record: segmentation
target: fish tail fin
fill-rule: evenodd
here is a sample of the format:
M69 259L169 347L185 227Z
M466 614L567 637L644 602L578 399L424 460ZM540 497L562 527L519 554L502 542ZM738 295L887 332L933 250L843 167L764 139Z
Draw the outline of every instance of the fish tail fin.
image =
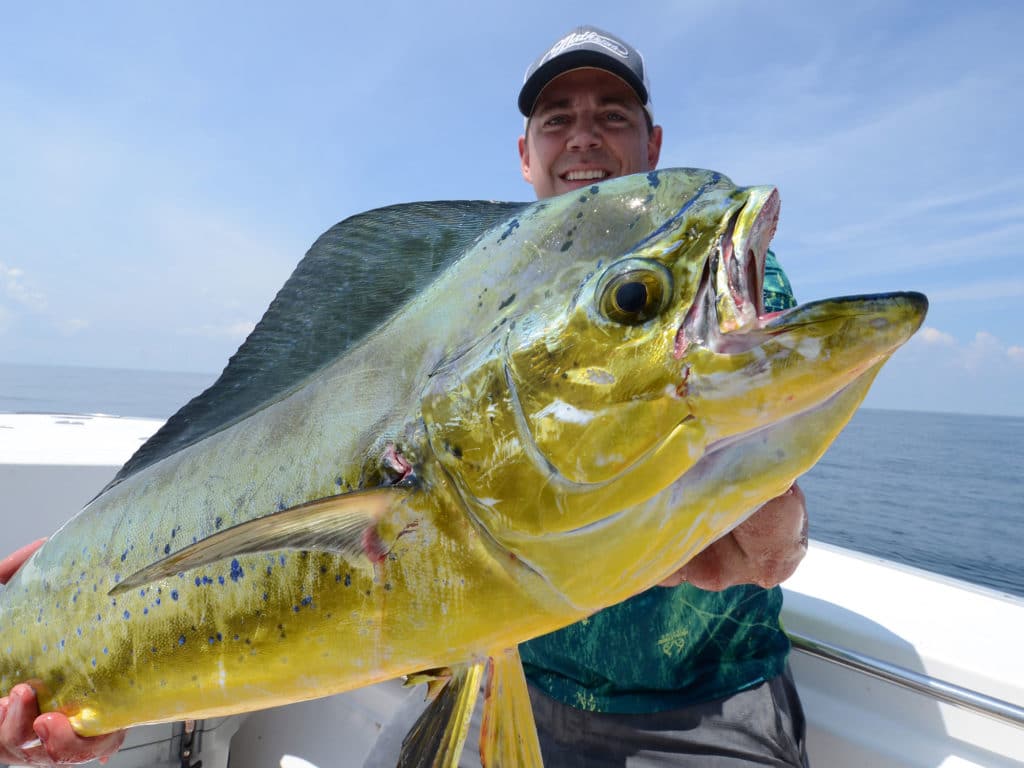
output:
M459 665L444 673L447 681L415 723L403 741L397 768L456 768L467 736L485 665L480 663Z
M528 690L518 650L512 647L490 658L488 665L488 675L485 693L480 745L481 762L484 768L543 768L543 764Z

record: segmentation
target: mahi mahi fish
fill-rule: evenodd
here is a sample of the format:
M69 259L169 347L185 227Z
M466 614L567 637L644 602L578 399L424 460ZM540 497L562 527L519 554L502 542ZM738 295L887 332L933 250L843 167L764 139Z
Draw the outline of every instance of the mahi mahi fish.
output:
M215 384L172 417L89 504L53 535L0 593L0 692L31 679L41 708L65 713L77 731L90 736L141 723L220 716L328 695L395 678L427 682L432 703L405 741L402 765L455 765L480 688L485 689L481 754L488 766L539 766L541 762L517 646L653 586L792 483L818 460L858 407L881 365L923 322L927 299L913 292L835 298L769 314L762 309L764 262L778 219L779 195L773 186L736 187L721 173L672 169L624 177L533 204L454 202L404 204L357 215L330 229L315 243Z

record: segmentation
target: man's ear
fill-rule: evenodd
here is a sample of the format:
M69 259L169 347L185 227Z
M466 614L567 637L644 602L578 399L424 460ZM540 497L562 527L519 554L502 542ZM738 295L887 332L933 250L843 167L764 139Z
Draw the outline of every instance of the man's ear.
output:
M523 177L526 182L532 185L532 181L530 173L530 161L528 144L525 135L521 135L518 140L518 148L521 164L521 172Z
M649 135L647 148L648 154L648 167L651 171L656 168L659 160L662 143L662 128L659 124L652 127Z

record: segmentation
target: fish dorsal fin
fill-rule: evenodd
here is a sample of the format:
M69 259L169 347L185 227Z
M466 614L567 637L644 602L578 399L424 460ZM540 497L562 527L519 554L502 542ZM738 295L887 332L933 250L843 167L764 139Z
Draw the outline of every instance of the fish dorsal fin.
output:
M489 661L480 740L480 755L483 768L544 768L529 694L518 650L513 648L492 656Z
M374 534L376 522L390 505L404 498L409 489L389 487L323 498L233 526L186 547L130 575L111 590L111 595L128 591L175 575L181 572L237 556L284 550L303 550L331 552L342 555L356 562L372 563L384 556L383 545Z
M284 396L313 373L341 355L390 317L456 260L489 228L518 212L528 204L479 201L442 201L403 204L369 211L344 220L319 237L285 283L253 331L234 354L216 382L184 406L133 455L104 490L141 469L235 423L261 407Z
M483 662L459 665L452 668L449 676L445 670L447 681L417 720L403 741L397 768L457 768L469 728L485 666Z

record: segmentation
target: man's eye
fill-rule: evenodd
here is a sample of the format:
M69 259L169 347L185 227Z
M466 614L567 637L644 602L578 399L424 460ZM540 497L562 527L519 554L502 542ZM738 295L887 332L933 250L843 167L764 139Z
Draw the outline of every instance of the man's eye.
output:
M626 117L620 113L614 112L606 114L606 120L612 122L616 122L625 121Z
M567 118L563 115L558 115L546 119L544 124L547 126L560 126L566 124Z

